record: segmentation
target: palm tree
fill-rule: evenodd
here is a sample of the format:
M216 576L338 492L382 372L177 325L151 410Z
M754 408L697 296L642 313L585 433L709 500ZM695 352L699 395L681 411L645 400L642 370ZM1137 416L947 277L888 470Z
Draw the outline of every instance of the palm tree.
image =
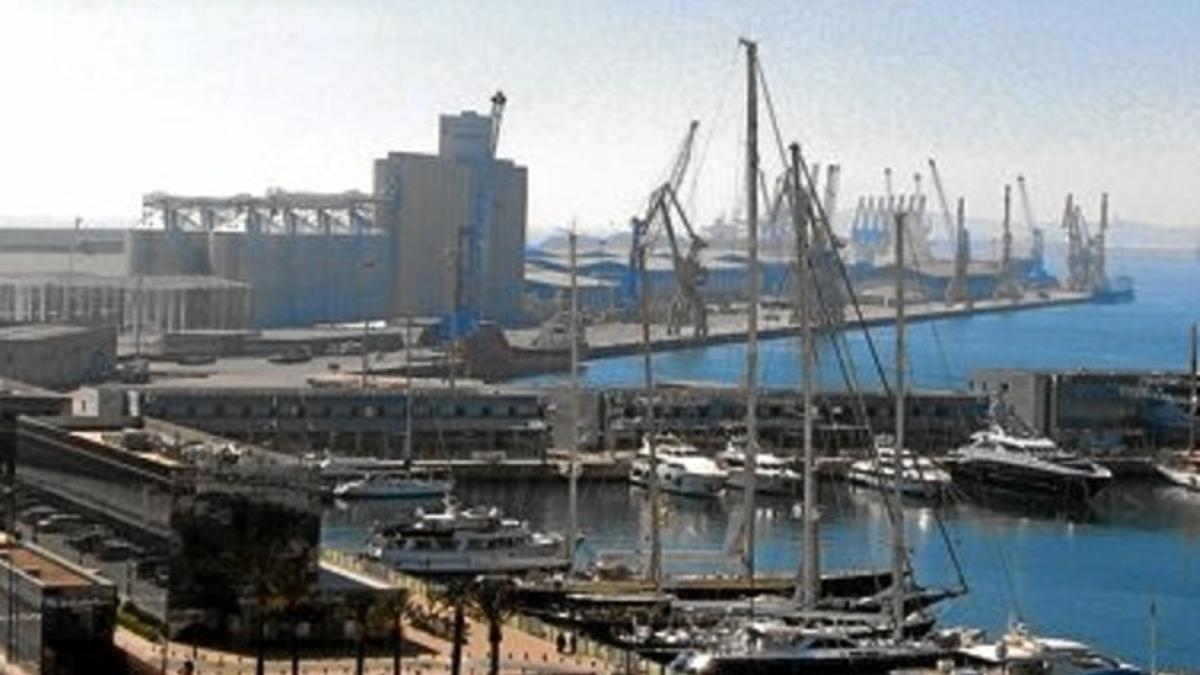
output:
M409 609L409 597L407 589L397 588L391 592L384 594L377 595L368 613L367 624L374 628L382 628L387 631L392 650L393 675L400 675L402 669L401 664L403 645L403 621Z
M447 604L453 607L453 624L451 660L451 675L461 675L462 657L462 651L466 638L465 606L469 602L472 586L471 581L456 580L446 583L432 599L436 602Z
M473 610L488 623L489 660L489 675L499 675L500 649L503 638L503 624L511 614L514 608L511 592L512 587L511 580L501 577L478 577L471 585L470 601Z
M366 649L366 636L368 625L368 615L375 598L374 592L359 591L348 593L347 601L353 613L356 624L355 675L363 675L365 667Z

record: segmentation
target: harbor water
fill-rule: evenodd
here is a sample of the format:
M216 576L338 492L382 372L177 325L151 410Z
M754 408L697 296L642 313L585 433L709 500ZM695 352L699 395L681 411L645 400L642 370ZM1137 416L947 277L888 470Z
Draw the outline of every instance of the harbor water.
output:
M1016 368L1062 370L1185 369L1188 351L1188 325L1200 318L1200 260L1193 256L1116 251L1109 263L1113 275L1126 274L1136 279L1136 300L1126 303L1065 305L1013 312L985 314L912 324L909 328L910 381L914 387L954 390L964 389L972 370L986 368ZM653 354L653 373L658 381L710 382L737 385L742 379L744 344L725 344ZM796 338L768 340L760 344L760 382L767 387L797 388L800 357ZM644 380L640 355L592 360L583 371L584 384L591 387L641 387ZM861 329L844 332L845 352L858 387L879 389L879 378L870 357L867 339ZM832 344L823 339L818 355L821 387L845 389L845 380ZM869 335L890 378L894 331L889 327L872 328ZM534 385L561 384L561 375L528 378L519 382Z
M1151 631L1156 631L1159 667L1200 668L1200 495L1150 484L1121 483L1103 492L1087 512L1068 514L1017 511L955 502L938 508L907 504L908 542L921 584L951 586L958 582L947 539L960 560L969 593L940 607L942 625L975 625L994 633L1013 620L1024 620L1038 632L1084 640L1109 653L1137 663L1150 664ZM1188 325L1200 318L1200 262L1195 257L1116 253L1111 271L1135 277L1138 296L1130 303L1073 305L920 323L910 327L911 378L917 388L963 389L972 370L991 367L1065 370L1153 369L1181 371L1186 365ZM888 566L888 519L878 494L837 485L824 485L821 493L822 555L826 569ZM585 558L604 550L645 548L648 516L643 495L622 484L588 484L581 488L580 512ZM469 503L495 504L538 527L564 530L567 511L565 484L496 484L462 485L458 495ZM666 548L721 550L737 498L717 500L670 499L664 510ZM735 385L742 379L743 345L730 344L653 355L658 380L703 381ZM800 524L790 500L763 503L756 520L758 569L787 572L796 570L800 552ZM325 536L329 545L353 549L361 545L374 521L386 520L395 505L355 504L327 512ZM763 343L761 381L772 387L795 387L798 381L796 340L788 339ZM584 377L588 387L641 386L640 356L591 361ZM879 385L861 331L846 335L858 385L872 389ZM845 386L829 344L821 352L823 387ZM892 330L885 327L871 331L885 369L890 374ZM706 565L689 561L688 569L736 569L729 560L715 560ZM561 384L558 377L539 377L525 384Z
M1068 515L1040 512L1026 512L962 503L933 506L906 502L907 540L920 584L953 588L959 580L946 541L958 556L969 593L939 606L940 624L985 627L993 636L1011 620L1024 620L1039 633L1081 639L1128 661L1150 663L1150 631L1157 629L1158 664L1178 668L1200 666L1200 494L1146 484L1119 484L1100 494L1090 511ZM822 563L828 570L888 567L889 523L881 496L864 489L829 483L821 488ZM649 523L644 492L621 483L583 484L580 489L580 522L586 538L579 551L585 560L601 551L646 551ZM667 498L662 510L664 548L714 552L710 561L668 562L668 566L683 571L739 569L732 557L721 555L729 522L739 504L737 496L716 499ZM500 482L462 485L455 493L466 503L498 505L507 513L527 519L534 528L566 529L567 492L565 482L521 485ZM801 551L801 526L792 500L768 499L760 503L756 523L758 569L786 573L796 571ZM394 502L360 502L330 507L323 528L327 545L354 551L362 545L373 523L389 520L401 506Z

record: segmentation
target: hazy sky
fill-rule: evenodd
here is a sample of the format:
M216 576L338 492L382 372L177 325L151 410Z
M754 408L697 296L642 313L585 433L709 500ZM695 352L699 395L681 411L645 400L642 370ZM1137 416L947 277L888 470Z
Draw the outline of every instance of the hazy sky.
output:
M500 151L530 169L530 229L541 234L578 217L581 227L602 231L625 222L662 174L691 117L701 118L704 152L696 200L702 222L731 207L736 198L743 89L738 35L757 38L786 136L799 139L813 159L843 164L843 205L854 195L882 191L882 166L891 165L906 184L931 153L938 158L950 195L964 194L973 217L999 216L1003 182L1025 172L1039 219L1057 218L1065 192L1074 190L1094 212L1100 191L1109 190L1115 211L1124 218L1192 228L1200 222L1200 1L1019 2L1014 0L930 2L584 2L578 1L374 2L0 2L0 81L5 86L0 126L0 214L137 218L143 192L260 193L269 186L315 190L369 189L371 160L389 150L434 151L438 113L485 107L496 87L509 95Z

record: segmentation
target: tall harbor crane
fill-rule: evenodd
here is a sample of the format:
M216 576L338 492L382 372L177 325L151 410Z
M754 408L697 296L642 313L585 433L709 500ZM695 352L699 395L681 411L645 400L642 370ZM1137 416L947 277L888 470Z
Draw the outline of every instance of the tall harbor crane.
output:
M651 193L645 212L641 217L633 219L629 273L626 285L630 299L636 299L639 293L651 293L652 288L639 288L641 280L647 278L647 269L657 234L661 231L668 241L677 289L668 307L667 334L680 335L684 322L693 325L693 337L702 337L708 334L707 309L700 292L708 276L700 260L700 253L708 244L695 232L680 202L678 192L690 162L698 121L693 120L676 155L666 181ZM682 226L682 233L676 230L676 219Z
M502 91L496 91L490 100L490 134L486 156L473 160L479 187L474 191L468 223L459 232L458 242L452 263L454 270L454 314L442 323L450 340L457 340L472 333L480 316L483 302L484 256L484 241L491 231L496 202L495 160L507 98Z
M1018 300L1022 294L1021 290L1016 278L1015 264L1012 253L1011 210L1011 188L1006 183L1004 191L1004 214L1000 265L995 292L995 297L999 299Z
M953 276L946 289L946 303L951 304L964 303L971 304L971 299L967 283L967 276L970 259L970 238L965 226L964 203L962 199L959 200L957 222L953 222L941 178L934 158L930 157L928 161L931 175L942 213L944 226L948 239L955 243L954 256Z
M1032 212L1031 203L1029 198L1024 175L1017 175L1017 180L1025 221L1031 237L1031 247L1030 256L1036 271L1042 271L1044 266L1044 231L1036 225Z

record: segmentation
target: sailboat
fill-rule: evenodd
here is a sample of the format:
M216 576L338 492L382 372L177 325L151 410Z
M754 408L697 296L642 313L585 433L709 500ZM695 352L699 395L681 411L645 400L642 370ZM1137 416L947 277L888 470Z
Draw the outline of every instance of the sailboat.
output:
M903 472L894 472L893 487L896 499L892 513L892 569L885 637L860 625L834 626L812 620L819 601L819 562L817 555L814 455L812 444L812 360L811 315L803 305L801 311L805 337L805 422L804 560L795 601L801 611L790 616L792 626L767 630L757 621L741 621L730 631L715 631L711 646L684 651L670 665L671 672L699 675L798 673L888 673L898 668L931 667L948 654L946 649L935 645L908 641L906 635L909 584L904 543L903 516L899 506ZM903 260L905 208L901 202L896 219L897 291L896 438L896 448L904 448L904 363ZM754 196L757 186L757 83L759 75L756 43L744 39L748 69L747 191ZM795 217L799 218L800 162L798 146L792 144L793 202ZM755 263L756 199L748 199L751 245L751 264ZM801 251L801 300L804 305L808 285L806 251ZM751 412L748 418L750 458L748 472L753 472L754 418ZM754 366L755 350L747 345L748 367ZM753 504L754 489L747 489L746 502ZM750 570L753 564L752 547L747 554ZM753 410L754 399L751 393L747 406Z
M1170 484L1200 493L1200 448L1197 444L1197 419L1200 394L1197 389L1198 379L1200 375L1200 363L1198 363L1198 343L1200 343L1200 322L1192 324L1190 331L1190 356L1187 374L1189 385L1189 392L1187 413L1189 426L1187 448L1184 452L1176 454L1163 461L1157 462L1154 466L1157 473Z

